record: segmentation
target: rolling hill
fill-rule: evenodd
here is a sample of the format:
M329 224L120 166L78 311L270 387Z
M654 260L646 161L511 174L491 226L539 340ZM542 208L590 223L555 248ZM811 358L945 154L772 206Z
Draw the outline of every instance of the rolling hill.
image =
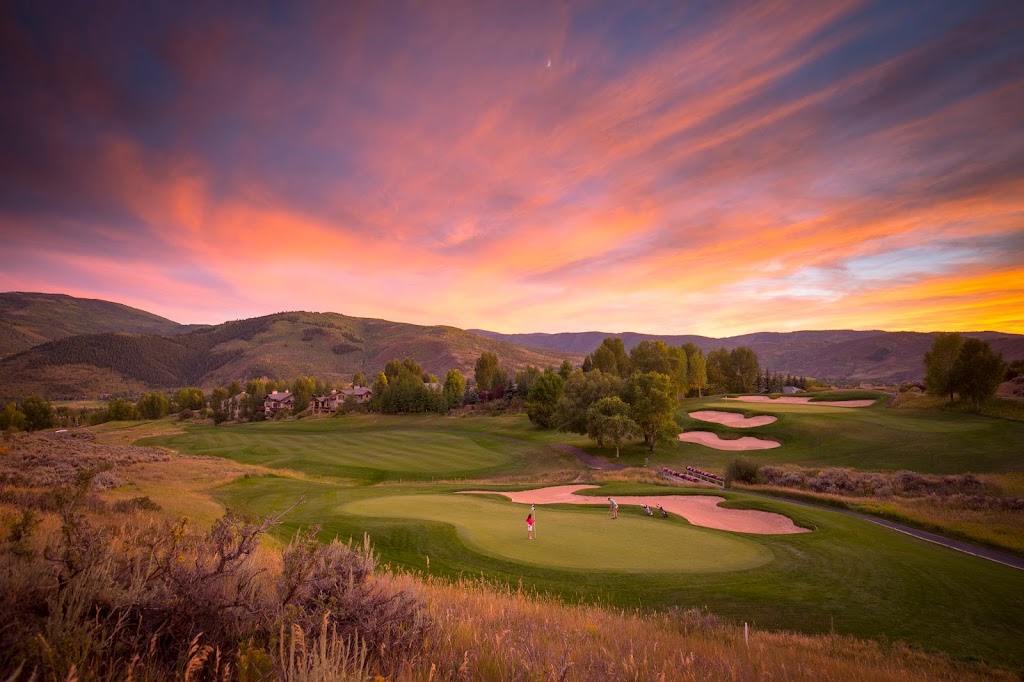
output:
M673 346L692 342L704 350L749 346L757 353L762 368L840 382L887 383L921 380L923 373L922 357L934 341L935 333L838 330L779 333L765 332L719 339L694 335L661 336L630 333L501 334L482 330L463 330L446 326L424 326L330 313L289 312L207 326L184 325L118 303L59 295L13 292L0 295L0 350L9 355L0 359L0 396L11 398L37 392L54 398L87 397L198 385L206 388L260 376L288 378L309 374L336 381L360 371L372 376L392 359L411 357L439 378L454 367L471 377L476 359L486 350L496 354L505 368L513 372L528 365L555 366L567 359L577 364L607 336L619 336L629 350L644 339L659 339ZM1008 360L1024 358L1024 335L990 332L965 334L985 339Z
M706 352L714 348L748 346L756 352L763 369L842 382L888 383L923 380L923 357L933 343L937 333L838 330L826 331L803 331L784 333L762 332L718 339L693 335L665 336L625 333L592 332L553 334L503 334L482 330L470 330L474 333L530 347L552 351L588 353L598 346L605 337L614 336L622 338L627 350L646 339L658 339L672 346L692 342ZM980 332L965 332L964 336L984 339L1007 360L1024 358L1024 335L984 331Z
M347 316L334 313L288 312L205 327L174 336L130 333L107 333L70 336L37 346L0 360L0 393L9 397L38 392L53 398L81 397L198 385L207 388L256 377L291 378L309 374L333 381L350 378L358 370L371 376L394 358L414 357L424 369L441 377L454 367L471 377L476 360L485 350L496 354L505 368L513 372L530 364L541 366L558 365L566 358L578 364L583 359L581 354L529 349L446 326L423 326Z
M69 295L19 292L0 293L0 358L5 357L40 344L75 335L120 332L151 334L167 336L179 334L195 329L197 325L184 325L144 311L104 300L76 298Z

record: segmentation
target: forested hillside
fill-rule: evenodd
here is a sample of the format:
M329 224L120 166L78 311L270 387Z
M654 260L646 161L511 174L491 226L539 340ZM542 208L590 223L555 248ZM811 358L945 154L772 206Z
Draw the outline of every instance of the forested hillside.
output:
M182 333L196 327L180 324L156 315L120 304L102 300L78 298L61 294L8 292L0 294L0 357L4 357L40 344L74 335L119 332L154 334L168 336Z

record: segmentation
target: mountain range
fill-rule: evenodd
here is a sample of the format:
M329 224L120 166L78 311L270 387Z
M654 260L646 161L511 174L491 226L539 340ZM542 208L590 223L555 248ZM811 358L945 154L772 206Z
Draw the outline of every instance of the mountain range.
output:
M90 397L196 385L206 388L262 376L286 379L310 374L333 381L346 380L359 370L372 377L391 359L413 357L427 371L441 377L454 367L471 377L476 359L485 351L494 352L510 373L529 365L545 367L568 360L577 365L608 336L619 336L629 350L644 339L659 339L672 346L692 342L704 350L750 346L757 354L764 369L846 383L888 383L920 380L923 374L922 357L934 341L935 333L836 330L749 334L721 339L692 335L665 336L628 333L501 334L484 330L464 330L448 326L424 326L331 313L287 312L213 325L184 325L122 304L55 294L13 292L0 294L0 395L11 398L37 392L52 398ZM985 339L1008 360L1024 357L1024 335L993 332L965 333Z

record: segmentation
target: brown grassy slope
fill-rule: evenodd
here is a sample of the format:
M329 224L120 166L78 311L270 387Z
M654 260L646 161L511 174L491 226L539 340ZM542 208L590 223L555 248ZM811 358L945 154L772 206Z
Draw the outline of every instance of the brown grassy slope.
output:
M747 636L742 625L729 625L707 612L694 610L649 614L636 614L589 606L568 606L502 587L482 584L469 579L454 583L429 579L415 581L437 625L422 652L423 663L397 679L694 680L929 680L1014 679L1011 673L953 661L898 644L888 645L844 636L765 632L752 628Z
M8 292L0 294L0 357L4 357L39 344L73 335L110 332L128 332L169 335L184 332L188 327L151 313L108 301L78 298L60 294Z
M442 378L449 369L458 369L471 377L476 359L485 351L494 352L510 374L528 365L557 366L566 358L578 364L583 358L577 354L532 350L444 326L429 327L326 313L291 312L225 323L173 337L130 334L75 336L44 344L0 361L0 394L14 396L38 392L54 399L195 385L208 389L237 380L261 377L288 378L309 374L332 381L347 380L358 370L372 376L393 359L415 358L425 370Z

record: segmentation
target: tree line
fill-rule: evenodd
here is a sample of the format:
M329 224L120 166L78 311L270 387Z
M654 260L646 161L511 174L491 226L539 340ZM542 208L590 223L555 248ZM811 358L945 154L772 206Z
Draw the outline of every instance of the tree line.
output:
M603 446L607 442L618 448L628 439L641 437L650 449L675 426L670 418L680 398L712 391L748 391L781 379L781 375L760 372L756 354L747 347L712 350L707 356L692 342L675 348L655 339L640 342L628 353L620 338L609 337L576 368L567 359L557 368L528 366L512 375L493 352L483 352L475 363L472 382L457 369L449 370L442 382L412 358L390 360L370 384L363 372L354 373L351 382L332 383L313 376L301 376L293 380L262 378L218 386L207 396L199 386L184 387L173 393L147 392L133 402L123 397L110 398L105 408L81 415L82 423L97 424L107 421L163 418L171 414L212 416L216 424L234 417L244 420L264 420L264 400L273 392L291 391L293 415L307 411L314 396L357 386L372 386L372 398L368 405L358 404L352 395L345 400L341 411L370 410L385 413L437 412L443 414L461 406L496 400L516 401L534 424L590 436ZM43 398L33 396L7 406L0 415L0 428L46 428L55 424L72 425L67 413L54 412Z

